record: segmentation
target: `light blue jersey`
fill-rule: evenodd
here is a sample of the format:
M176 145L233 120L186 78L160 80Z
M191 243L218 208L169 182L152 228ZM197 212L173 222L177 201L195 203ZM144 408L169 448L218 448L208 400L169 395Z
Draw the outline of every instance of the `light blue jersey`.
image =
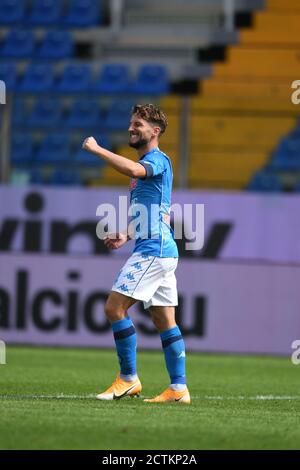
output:
M172 183L173 174L170 159L156 147L144 155L139 161L146 170L146 177L143 179L140 178L136 179L132 178L130 185L131 193L130 202L132 207L140 204L147 208L147 223L148 235L138 238L138 230L137 232L134 252L164 258L178 257L178 253L177 246L174 240L173 230L170 226L170 214Z

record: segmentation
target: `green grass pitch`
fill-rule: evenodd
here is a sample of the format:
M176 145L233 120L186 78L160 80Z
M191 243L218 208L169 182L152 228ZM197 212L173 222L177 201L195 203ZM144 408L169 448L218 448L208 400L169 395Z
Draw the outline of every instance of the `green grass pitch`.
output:
M188 354L187 359L188 382L192 400L191 406L176 403L155 405L143 402L143 397L150 397L162 391L169 383L161 352L138 352L139 375L143 385L142 397L109 402L101 402L94 399L95 394L111 384L117 370L117 363L114 351L103 350L17 347L7 346L7 365L0 365L0 449L7 449L156 449L160 450L211 449L300 449L300 399L299 382L300 366L293 365L289 358L199 354Z

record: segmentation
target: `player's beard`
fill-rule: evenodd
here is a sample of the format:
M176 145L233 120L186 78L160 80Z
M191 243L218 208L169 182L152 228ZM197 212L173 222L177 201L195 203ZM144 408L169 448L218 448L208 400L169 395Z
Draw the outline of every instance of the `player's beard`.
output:
M139 149L143 147L149 143L149 140L146 139L141 137L141 138L135 141L136 142L131 142L129 139L129 146L136 149Z

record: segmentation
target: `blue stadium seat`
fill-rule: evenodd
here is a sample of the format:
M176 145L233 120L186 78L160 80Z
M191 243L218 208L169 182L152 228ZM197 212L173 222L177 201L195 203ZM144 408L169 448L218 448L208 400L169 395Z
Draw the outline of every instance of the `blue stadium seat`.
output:
M0 55L4 57L23 58L30 58L32 57L35 45L35 39L32 31L20 29L21 30L13 30L8 33L0 50Z
M283 186L281 181L279 177L276 175L272 174L262 171L256 173L250 182L247 188L249 190L255 191L270 192L279 192L283 190Z
M61 15L62 17L63 1L61 0L35 0L33 4L31 12L27 20L29 24L33 25L48 26L52 26L50 25L56 26L60 21Z
M295 134L293 134L293 139L290 135L281 139L281 140L277 148L273 154L269 166L272 169L289 171L296 170L300 170L300 136L297 138L295 138Z
M91 166L102 167L106 165L106 162L100 158L83 149L82 148L82 143L81 141L78 145L77 149L77 153L75 153L75 162L79 164L80 166L84 166L88 167ZM98 143L102 146L107 149L110 149L111 147L110 141L106 135L96 135L95 138Z
M293 138L300 139L300 118L298 118L296 122L296 126L294 128L289 134L290 137Z
M300 193L300 179L298 179L295 185L294 191L295 189L295 191Z
M27 164L31 164L34 159L34 155L32 137L30 134L19 134L17 133L12 135L11 152L11 161L13 165Z
M36 161L39 163L49 164L56 163L67 163L70 157L70 140L68 135L62 134L48 134L45 138L41 144L37 152L36 157Z
M101 22L100 5L99 1L93 0L70 0L69 8L65 18L64 19L64 24L75 27L86 27L100 24Z
M13 102L12 119L12 123L14 127L26 127L28 119L28 111L26 102L24 100L16 99Z
M131 91L130 89L129 66L126 64L108 64L103 66L102 70L100 72L99 76L96 80L94 86L94 91L105 94L123 93L127 93Z
M99 108L98 102L93 101L79 100L74 102L71 108L68 116L65 122L66 128L93 128L98 127L100 123Z
M60 101L52 98L43 98L37 100L33 108L28 120L28 126L32 127L41 128L60 128L62 121L62 106Z
M40 185L44 183L44 181L42 173L39 169L31 169L29 173L29 183L35 185L35 184Z
M0 66L0 80L4 81L6 86L7 91L13 91L16 89L17 79L16 65L13 63L8 62L10 63L2 63Z
M120 100L111 103L107 111L107 114L104 123L104 129L115 131L120 130L126 130L128 129L131 116L132 106L133 108L134 103L129 101L120 101Z
M53 70L52 65L48 64L33 64L28 65L23 78L20 83L19 88L20 91L37 93L40 92L48 92L52 90L54 79Z
M160 65L156 65L144 64L139 70L136 82L131 87L133 93L142 94L161 95L169 92L169 86L166 67Z
M36 56L41 59L48 59L55 60L67 58L73 56L74 52L74 48L73 41L72 37L70 33L66 31L49 31L46 35L43 41L36 52Z
M36 169L32 169L30 170L28 166L26 166L22 165L21 167L13 168L12 169L10 175L10 183L15 186L34 185L38 184L39 185L43 184L43 180L42 175L40 171Z
M91 66L87 64L81 65L67 65L64 70L62 75L57 85L56 90L65 93L82 92L86 92L90 90L91 78Z
M0 5L0 25L12 25L22 23L24 18L25 6L26 0L1 0Z
M75 162L77 163L81 166L92 167L100 167L105 166L105 162L100 158L83 149L80 149L75 155Z
M49 183L53 185L71 186L76 185L81 185L81 179L79 173L76 171L66 170L62 170L56 169L53 173L50 178Z

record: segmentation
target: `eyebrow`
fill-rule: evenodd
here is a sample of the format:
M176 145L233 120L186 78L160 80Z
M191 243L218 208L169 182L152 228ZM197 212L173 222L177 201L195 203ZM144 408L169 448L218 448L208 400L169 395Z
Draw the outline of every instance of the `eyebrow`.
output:
M137 119L133 119L129 122L132 124L133 122L143 124L141 120Z

